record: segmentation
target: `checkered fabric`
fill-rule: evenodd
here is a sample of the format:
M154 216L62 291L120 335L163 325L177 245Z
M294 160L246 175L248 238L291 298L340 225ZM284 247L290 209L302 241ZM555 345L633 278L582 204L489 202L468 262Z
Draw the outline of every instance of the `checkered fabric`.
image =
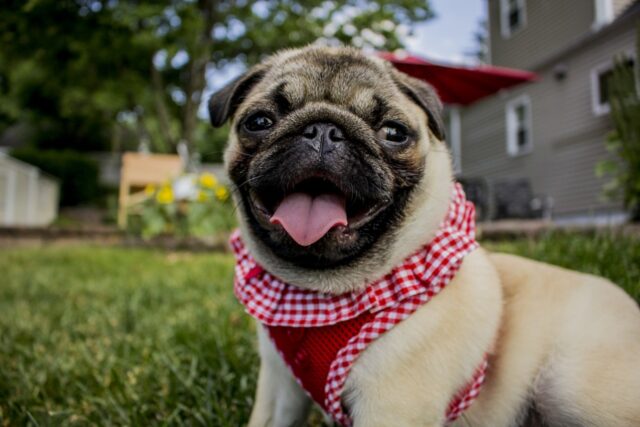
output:
M459 391L450 404L447 411L446 422L449 423L455 421L473 402L479 394L482 385L485 379L488 365L486 354L485 357L481 364L476 370L473 376L472 381L468 383L466 387Z
M249 314L268 327L315 328L345 322L367 313L375 315L338 352L329 369L324 389L324 401L317 401L338 423L346 426L351 425L351 421L343 409L340 397L350 369L359 354L376 338L410 315L436 295L448 284L457 271L464 256L479 246L475 240L474 205L466 200L460 184L455 184L448 212L434 237L430 242L382 277L368 285L361 291L336 295L320 293L300 288L282 281L262 268L246 249L237 230L231 237L231 245L236 257L234 292ZM475 399L483 382L486 365L486 359L476 372L469 384L453 397L446 415L448 422L456 419ZM303 387L304 383L297 378Z

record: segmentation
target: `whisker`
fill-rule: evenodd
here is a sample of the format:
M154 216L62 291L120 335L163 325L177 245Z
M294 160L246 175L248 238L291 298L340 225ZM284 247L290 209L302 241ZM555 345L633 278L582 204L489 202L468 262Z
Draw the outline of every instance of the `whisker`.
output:
M243 182L237 185L238 190L243 188L244 186L248 185L257 180L261 179L266 175L264 174L249 178Z

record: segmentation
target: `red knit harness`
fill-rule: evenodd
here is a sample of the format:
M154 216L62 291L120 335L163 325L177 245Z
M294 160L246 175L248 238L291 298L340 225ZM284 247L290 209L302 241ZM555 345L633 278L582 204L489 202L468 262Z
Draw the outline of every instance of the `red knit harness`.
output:
M264 270L248 252L237 230L231 237L231 243L236 259L234 292L248 313L264 325L279 352L301 386L338 423L345 426L351 425L351 420L341 404L341 396L349 371L360 353L374 340L410 315L436 295L449 283L459 268L463 257L478 247L475 237L474 205L466 200L460 185L456 183L448 212L433 240L405 260L385 276L367 285L365 290L337 295L323 294L285 283ZM484 380L487 363L485 357L472 378L451 400L446 415L447 423L455 420L476 398Z

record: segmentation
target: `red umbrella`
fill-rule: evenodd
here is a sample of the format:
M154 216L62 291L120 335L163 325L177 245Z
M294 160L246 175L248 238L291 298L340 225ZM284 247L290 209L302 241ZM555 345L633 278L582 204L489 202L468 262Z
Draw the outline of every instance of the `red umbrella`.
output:
M484 65L470 67L446 65L431 62L415 56L395 54L388 52L379 52L379 56L393 63L398 70L429 83L435 88L444 103L463 105L468 105L476 101L502 90L521 83L537 80L536 74L531 72L506 68Z

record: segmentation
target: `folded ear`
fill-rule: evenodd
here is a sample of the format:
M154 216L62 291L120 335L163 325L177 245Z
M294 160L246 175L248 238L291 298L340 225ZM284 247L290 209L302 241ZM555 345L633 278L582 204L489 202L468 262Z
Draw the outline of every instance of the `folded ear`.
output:
M396 83L405 95L412 99L415 103L423 109L427 115L429 128L439 140L445 140L445 128L442 117L442 111L443 107L441 102L433 87L421 80L411 77L406 74L393 69L392 76Z
M208 106L209 110L211 124L215 127L220 127L234 114L237 108L242 102L252 87L253 87L263 78L267 71L267 67L259 65L249 70L219 90L210 97Z

